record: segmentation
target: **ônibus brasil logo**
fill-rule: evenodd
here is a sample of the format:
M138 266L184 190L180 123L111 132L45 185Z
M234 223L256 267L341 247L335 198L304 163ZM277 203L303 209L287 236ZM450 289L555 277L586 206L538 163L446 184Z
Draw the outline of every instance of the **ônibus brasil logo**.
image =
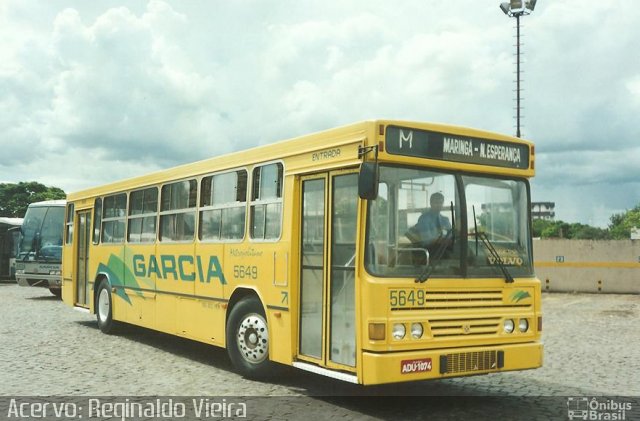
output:
M632 419L631 417L627 418L628 413L632 411L633 407L631 402L627 402L616 399L611 399L603 397L593 397L590 399L586 397L568 397L567 402L568 420L623 420Z

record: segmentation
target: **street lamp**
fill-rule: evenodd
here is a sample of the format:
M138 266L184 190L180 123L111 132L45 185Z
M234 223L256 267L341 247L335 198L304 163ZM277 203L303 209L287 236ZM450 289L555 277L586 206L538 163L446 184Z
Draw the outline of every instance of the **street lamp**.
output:
M517 37L516 44L517 49L516 53L517 65L516 73L517 77L517 82L516 93L517 97L516 112L517 131L516 136L521 138L520 119L521 115L520 96L521 89L520 84L520 17L528 15L534 11L537 0L511 0L508 2L504 2L500 4L500 8L507 16L516 18Z

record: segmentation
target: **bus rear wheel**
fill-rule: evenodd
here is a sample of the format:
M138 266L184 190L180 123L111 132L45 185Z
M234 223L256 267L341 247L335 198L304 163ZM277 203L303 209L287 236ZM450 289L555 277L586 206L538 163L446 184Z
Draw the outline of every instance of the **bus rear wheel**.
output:
M52 294L58 298L61 298L62 292L60 288L51 288L50 286L49 290L51 293Z
M113 333L116 327L116 323L113 319L112 300L110 288L108 281L103 279L100 283L97 290L96 299L95 310L99 329L105 334Z
M263 308L259 300L255 297L250 297L242 300L235 305L231 311L227 324L226 331L227 352L236 370L245 377L257 379L269 377L273 371L273 364L269 359L269 335L268 326Z

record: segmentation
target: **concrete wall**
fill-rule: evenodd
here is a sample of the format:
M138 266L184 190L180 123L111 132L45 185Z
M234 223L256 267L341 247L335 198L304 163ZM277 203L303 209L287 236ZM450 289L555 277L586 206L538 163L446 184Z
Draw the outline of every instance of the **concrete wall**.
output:
M543 291L569 291L613 293L640 293L640 240L601 241L546 239L533 241L534 251L534 264L537 277L541 280Z

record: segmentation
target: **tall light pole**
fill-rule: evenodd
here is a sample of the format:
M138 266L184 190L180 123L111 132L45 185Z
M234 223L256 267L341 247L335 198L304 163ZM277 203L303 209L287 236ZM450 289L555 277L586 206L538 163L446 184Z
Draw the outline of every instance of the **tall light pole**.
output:
M520 76L520 17L523 16L528 15L534 10L537 0L511 0L508 2L504 2L500 4L500 8L507 16L516 18L516 26L517 30L516 41L516 58L517 62L516 75L517 79L516 80L516 117L517 131L516 136L521 138L521 126L520 122L521 118L521 89L520 85L521 81Z

